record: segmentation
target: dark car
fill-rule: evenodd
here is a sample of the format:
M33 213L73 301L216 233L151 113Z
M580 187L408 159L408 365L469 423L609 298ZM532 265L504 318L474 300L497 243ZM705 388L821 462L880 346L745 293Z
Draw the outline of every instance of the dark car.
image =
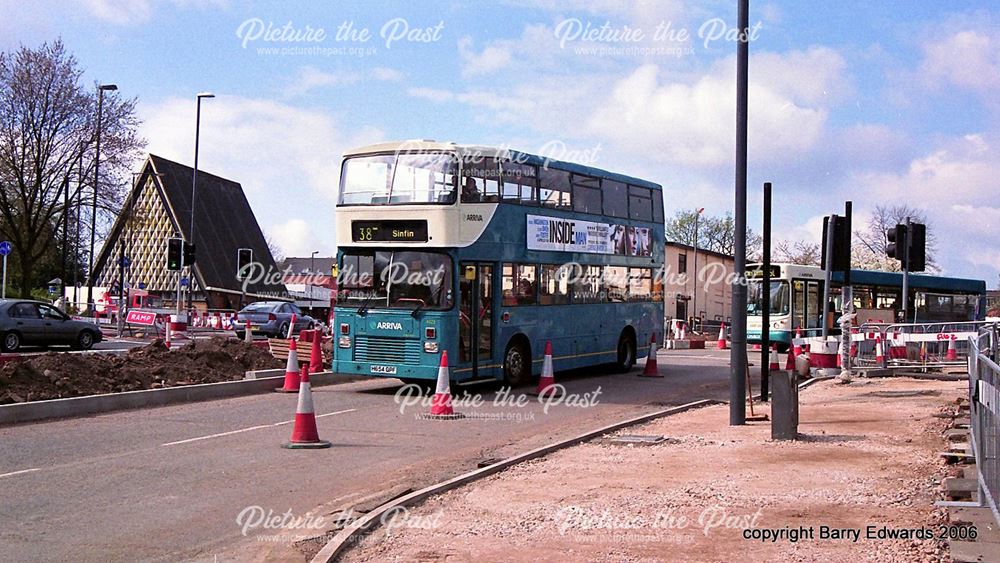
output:
M11 352L18 350L22 345L69 345L76 349L88 350L96 343L101 341L103 337L99 327L92 323L73 320L60 310L46 303L28 300L0 300L0 342L4 351Z
M237 313L237 317L234 323L234 329L241 340L245 337L245 326L248 319L251 324L252 334L264 334L272 337L283 338L287 336L293 314L296 316L294 334L301 330L314 328L316 323L314 318L304 314L295 304L281 301L262 301L250 304Z

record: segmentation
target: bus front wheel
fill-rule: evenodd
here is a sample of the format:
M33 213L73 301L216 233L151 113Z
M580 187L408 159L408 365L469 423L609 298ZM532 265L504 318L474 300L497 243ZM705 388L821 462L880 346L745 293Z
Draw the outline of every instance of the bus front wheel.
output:
M504 362L503 366L504 374L504 382L512 387L515 387L527 383L530 378L531 370L531 359L526 347L522 342L515 341L508 345L504 357Z
M624 333L620 338L618 345L618 358L616 366L619 371L624 373L630 371L635 364L636 358L636 345L634 336L629 333Z

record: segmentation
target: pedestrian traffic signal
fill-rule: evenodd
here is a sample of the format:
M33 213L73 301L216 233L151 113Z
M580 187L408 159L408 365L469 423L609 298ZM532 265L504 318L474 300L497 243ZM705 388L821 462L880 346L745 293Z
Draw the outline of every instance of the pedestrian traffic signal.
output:
M183 247L184 240L180 238L170 238L167 242L167 257L166 268L170 271L178 271L182 269Z
M905 269L906 264L907 246L907 226L903 224L898 224L893 228L888 230L886 235L888 242L886 249L887 256L899 260Z
M846 217L835 215L824 218L821 267L835 271L845 272L851 268L851 234ZM833 252L832 263L828 263L827 251L829 224L832 216L833 223Z
M183 266L192 266L195 262L195 243L184 242L183 247Z
M247 277L250 272L250 265L253 261L253 251L249 248L238 248L237 273L236 271L237 279L241 281Z
M909 242L907 252L908 260L909 264L907 270L913 272L920 272L926 270L926 226L923 224L910 222Z

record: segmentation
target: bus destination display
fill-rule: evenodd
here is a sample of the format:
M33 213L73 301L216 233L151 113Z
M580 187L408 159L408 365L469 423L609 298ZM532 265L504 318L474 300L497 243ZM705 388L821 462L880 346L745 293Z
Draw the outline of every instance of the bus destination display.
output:
M427 220L386 220L384 221L352 221L352 241L357 242L426 242L428 238Z

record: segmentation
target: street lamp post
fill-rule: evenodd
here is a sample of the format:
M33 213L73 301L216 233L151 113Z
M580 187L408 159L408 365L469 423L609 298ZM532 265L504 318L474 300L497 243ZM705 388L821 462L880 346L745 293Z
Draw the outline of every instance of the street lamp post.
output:
M197 183L198 163L200 128L200 112L201 102L203 98L215 98L214 94L210 92L202 92L197 94L196 123L194 161L192 180L191 205L189 237L190 235L190 244L194 244L196 187ZM188 266L188 309L192 308L194 280L193 279L193 264Z
M102 120L103 92L108 91L114 91L119 88L113 84L101 84L98 88L98 107L96 129L95 158L95 172L92 201L92 208L90 246L88 273L88 289L87 293L88 311L93 317L95 311L93 295L94 275L94 253L96 238L97 200L97 193L99 186L100 143Z
M694 247L693 251L694 255L694 264L693 268L694 272L694 288L692 310L692 317L698 317L697 304L698 280L698 231L700 215L704 212L704 208L699 208L696 210L694 230ZM694 327L692 322L692 331Z

